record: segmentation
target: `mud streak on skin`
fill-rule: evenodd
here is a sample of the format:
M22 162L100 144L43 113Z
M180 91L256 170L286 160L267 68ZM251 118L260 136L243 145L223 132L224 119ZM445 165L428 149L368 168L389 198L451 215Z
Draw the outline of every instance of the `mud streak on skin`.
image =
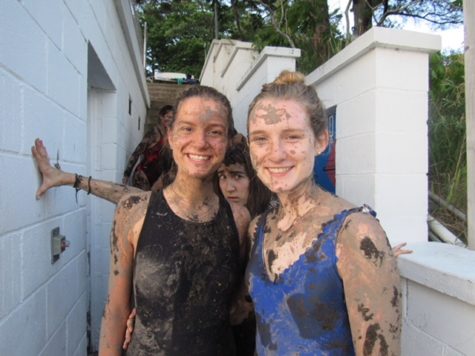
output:
M268 253L268 268L270 273L272 270L272 266L274 262L277 257L276 253L272 250L271 249ZM274 277L276 277L275 275Z
M372 312L370 315L370 311L369 308L365 307L364 304L358 304L358 310L362 316L365 321L369 321L369 320L373 319L374 314Z
M380 349L378 355L384 356L388 356L388 345L384 337L380 332L381 329L379 324L377 323L369 326L367 330L364 345L363 351L363 355L370 355L372 354L377 341L379 340L380 344Z
M393 285L393 296L391 300L391 304L393 307L397 307L399 303L399 292L395 285L394 287Z
M201 116L200 114L200 119L202 119L204 121L208 121L214 117L218 116L222 116L222 114L221 114L215 110L209 107L206 107L205 111Z
M377 249L373 242L370 238L366 236L362 240L360 244L360 248L363 252L366 258L372 261L376 266L381 267L384 257L385 253Z
M141 198L138 196L134 196L136 195L129 197L124 203L124 207L128 209L130 209L135 205L140 202Z
M290 118L290 114L284 109L277 109L273 106L271 104L267 105L264 105L260 104L256 109L266 111L266 113L262 115L258 115L264 119L265 123L269 125L278 123L284 119L288 119Z
M117 247L118 238L116 232L116 222L114 219L112 229L112 241L111 252L114 251L118 251L118 245Z

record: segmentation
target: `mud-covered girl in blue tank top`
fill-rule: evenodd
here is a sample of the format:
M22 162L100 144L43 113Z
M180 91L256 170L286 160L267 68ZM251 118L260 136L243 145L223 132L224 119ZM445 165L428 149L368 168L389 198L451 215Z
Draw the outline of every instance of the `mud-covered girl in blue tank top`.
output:
M253 164L259 178L279 198L279 206L251 222L250 231L253 240L247 272L248 286L255 308L257 323L256 351L261 355L399 355L401 322L400 285L396 262L385 234L369 208L356 208L349 203L319 188L313 180L314 156L322 152L328 144L328 134L324 109L314 89L303 83L304 76L299 73L283 72L273 83L266 85L250 105L248 124L250 151Z

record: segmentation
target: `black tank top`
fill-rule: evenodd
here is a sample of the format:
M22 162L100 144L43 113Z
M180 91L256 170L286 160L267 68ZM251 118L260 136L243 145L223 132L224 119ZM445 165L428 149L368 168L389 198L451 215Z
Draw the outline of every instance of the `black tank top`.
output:
M134 295L137 314L132 340L126 355L234 355L234 345L230 331L229 316L230 305L239 281L239 238L231 210L227 202L221 196L218 213L212 221L203 223L190 222L182 219L172 212L161 191L157 193L152 192L143 227L138 242L134 271Z

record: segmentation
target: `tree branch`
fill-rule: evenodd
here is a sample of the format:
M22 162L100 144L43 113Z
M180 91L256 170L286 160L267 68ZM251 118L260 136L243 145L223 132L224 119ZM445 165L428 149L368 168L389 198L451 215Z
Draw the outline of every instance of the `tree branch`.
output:
M277 19L276 13L275 9L272 9L268 4L263 1L259 2L266 8L267 8L270 13L271 17L271 22L276 32L287 40L287 41L292 48L296 48L296 46L290 35L281 29L282 23L285 20L286 23L286 18L284 6L283 1L282 0L277 2L277 7L280 3L281 9L281 17L279 22Z
M350 32L350 26L349 15L350 5L352 4L353 0L348 0L348 1L344 14L345 14L346 28L346 39L349 40L350 40L353 31Z

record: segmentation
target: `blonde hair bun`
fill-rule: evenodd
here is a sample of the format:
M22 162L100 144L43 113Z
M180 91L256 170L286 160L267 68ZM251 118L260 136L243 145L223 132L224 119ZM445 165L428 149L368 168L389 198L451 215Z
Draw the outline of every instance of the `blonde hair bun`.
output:
M287 70L283 70L279 75L273 82L274 84L283 85L300 84L304 84L305 80L305 76L300 72L294 72Z

